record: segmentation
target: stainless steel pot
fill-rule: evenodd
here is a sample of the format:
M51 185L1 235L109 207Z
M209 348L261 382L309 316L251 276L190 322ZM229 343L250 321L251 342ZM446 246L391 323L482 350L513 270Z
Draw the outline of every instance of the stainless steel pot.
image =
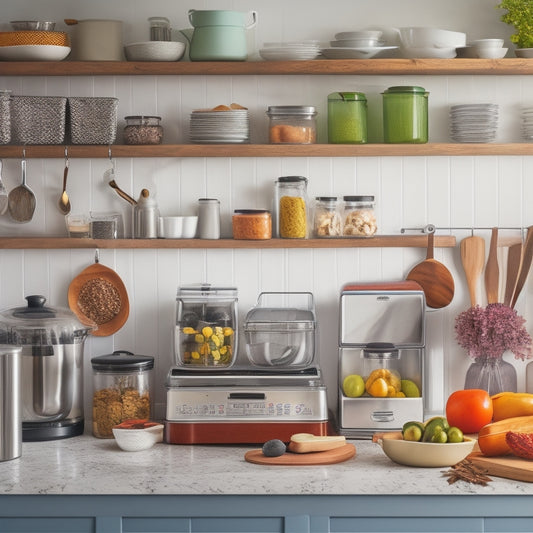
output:
M25 385L22 392L22 424L24 441L49 440L71 437L83 433L84 424L83 415L83 357L84 341L92 328L81 324L71 310L44 306L46 299L42 296L33 295L26 298L28 305L0 312L0 341L12 345L22 346L22 378Z

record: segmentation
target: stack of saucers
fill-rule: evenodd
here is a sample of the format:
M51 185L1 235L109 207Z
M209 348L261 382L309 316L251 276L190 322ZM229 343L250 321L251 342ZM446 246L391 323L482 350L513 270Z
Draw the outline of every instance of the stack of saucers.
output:
M522 110L522 136L524 140L529 141L533 141L533 107L527 107Z
M288 42L266 42L259 51L260 56L266 60L310 60L315 59L321 55L321 49L319 41L311 40L306 41Z
M204 110L195 110L191 113L190 128L190 141L193 143L245 143L249 142L249 119L248 110L243 109L217 110L208 109Z
M452 140L463 143L483 143L495 141L497 131L499 106L496 104L464 104L451 106L450 111L450 132Z

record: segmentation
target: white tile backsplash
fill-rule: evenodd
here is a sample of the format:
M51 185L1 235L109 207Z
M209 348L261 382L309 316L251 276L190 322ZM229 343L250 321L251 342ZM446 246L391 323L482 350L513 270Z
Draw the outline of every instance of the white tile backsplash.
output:
M231 236L231 212L237 208L270 208L274 181L278 176L297 174L309 177L309 195L375 194L380 234L398 234L403 227L420 228L431 222L448 234L447 227L496 226L524 227L533 223L533 188L530 176L533 170L533 157L474 156L442 157L279 158L137 158L116 160L116 182L135 198L145 186L156 194L162 215L195 213L198 197L209 196L221 199L222 235ZM338 300L341 287L346 282L401 280L425 255L425 249L365 248L361 249L269 250L101 250L100 261L118 272L127 287L131 309L126 325L112 337L90 337L86 343L85 364L86 416L90 419L91 357L120 349L155 356L158 414L163 415L165 374L173 360L172 347L175 296L178 285L201 281L238 287L240 322L261 291L312 291L316 300L319 324L319 355L326 382L330 407L336 409ZM326 142L327 96L332 91L355 90L367 93L370 140L381 140L381 92L391 85L421 85L429 91L430 141L448 142L448 108L452 104L489 101L500 104L499 142L520 142L520 105L532 105L531 77L479 75L425 76L308 76L157 76L3 77L0 69L0 87L25 95L116 96L119 100L119 141L124 117L133 113L162 115L166 143L187 143L189 115L192 109L237 102L250 108L252 142L266 143L268 105L304 104L317 106L319 142ZM510 36L510 29L499 21L499 13L486 0L410 1L399 3L391 1L338 0L327 5L316 0L294 1L219 2L207 0L195 3L195 8L258 9L260 22L254 31L255 42L317 38L328 42L336 32L373 25L433 25L466 31L471 38ZM26 294L45 294L50 305L66 306L68 285L77 274L94 261L94 250L1 250L0 255L0 307L22 306ZM446 264L456 280L456 295L449 308L428 313L426 370L431 382L425 406L432 412L442 411L448 393L462 387L468 359L453 338L454 317L470 304L457 245L455 249L436 249L435 257ZM55 2L44 0L38 4L43 14L61 21L64 16L86 18L101 16L125 20L125 43L147 39L148 15L168 15L175 29L188 27L186 3L158 0L124 11L125 1ZM0 219L0 236L66 236L66 228L56 204L60 194L64 160L28 160L28 183L38 197L35 218L28 224L15 224L5 216ZM131 207L107 185L102 175L111 166L108 159L71 159L68 189L74 212L117 210L123 214L126 231L131 232ZM6 0L3 5L3 21L35 17L35 4L28 0ZM4 160L3 179L9 190L21 182L20 159ZM516 308L530 320L532 315L533 289L529 282ZM519 386L523 389L525 364L518 361ZM459 242L469 231L454 231ZM488 240L490 231L479 232Z

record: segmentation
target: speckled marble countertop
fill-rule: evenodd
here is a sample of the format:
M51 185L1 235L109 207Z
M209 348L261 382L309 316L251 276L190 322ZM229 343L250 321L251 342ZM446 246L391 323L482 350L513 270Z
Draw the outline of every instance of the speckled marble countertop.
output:
M24 443L21 458L0 463L0 494L51 494L56 495L75 494L94 495L117 494L174 494L185 495L247 494L252 495L283 494L323 495L396 494L412 495L433 494L469 494L492 495L533 494L533 484L520 482L494 477L487 487L470 484L462 481L449 485L440 468L411 468L398 465L387 458L378 444L367 441L353 440L357 450L356 456L343 463L324 466L267 466L251 464L244 460L244 454L253 446L179 445L157 444L149 450L138 452L125 452L119 449L114 440L97 439L89 435L56 441Z

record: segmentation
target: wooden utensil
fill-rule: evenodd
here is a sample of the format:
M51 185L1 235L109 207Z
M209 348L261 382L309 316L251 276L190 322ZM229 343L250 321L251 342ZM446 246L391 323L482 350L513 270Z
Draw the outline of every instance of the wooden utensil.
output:
M521 242L510 246L508 250L507 269L506 282L504 300L503 304L510 306L513 298L522 262L523 245Z
M68 176L69 164L68 158L65 158L65 165L63 179L63 184L62 193L59 200L58 205L60 211L65 215L69 214L71 210L71 206L69 198L66 192L67 176Z
M477 294L479 280L483 271L485 259L485 242L483 238L478 236L471 236L462 240L460 245L462 262L465 273L470 296L471 306L480 304Z
M533 257L533 226L529 226L527 233L523 251L522 261L516 285L514 293L511 302L511 306L513 309L524 286L528 276Z
M10 191L8 197L8 208L11 218L17 222L24 223L28 222L32 219L36 205L36 199L34 193L26 184L26 161L24 155L21 162L22 178L22 184Z
M125 323L129 315L129 301L126 289L121 279L115 271L101 264L96 260L95 264L88 267L75 277L70 284L68 291L68 301L69 307L77 316L81 322L87 325L92 325L96 322L98 327L90 333L95 336L108 336L119 330ZM113 316L108 320L101 322L93 317L93 312L87 313L86 308L103 307L104 312ZM80 293L90 294L90 302L80 300ZM111 311L118 306L118 312Z
M246 452L244 457L247 462L266 465L321 465L339 463L347 460L355 456L356 452L355 446L347 442L344 446L330 450L321 452L299 453L293 453L289 452L277 457L265 457L261 449L253 450Z
M485 469L489 475L493 475L510 479L528 482L533 482L533 461L528 460L513 456L490 457L486 456L479 452L473 452L466 458L473 463Z
M432 230L428 235L427 255L425 260L416 266L408 273L407 280L416 281L423 289L426 299L427 306L433 308L441 308L446 306L453 300L455 286L453 278L450 272L444 265L433 258L434 252L434 233Z
M499 288L499 269L497 255L498 227L492 228L489 252L485 269L485 288L487 297L487 301L489 304L498 302Z
M113 178L110 182L109 180L109 186L116 190L117 194L130 203L130 204L135 206L137 203L137 201L120 188L114 179Z

